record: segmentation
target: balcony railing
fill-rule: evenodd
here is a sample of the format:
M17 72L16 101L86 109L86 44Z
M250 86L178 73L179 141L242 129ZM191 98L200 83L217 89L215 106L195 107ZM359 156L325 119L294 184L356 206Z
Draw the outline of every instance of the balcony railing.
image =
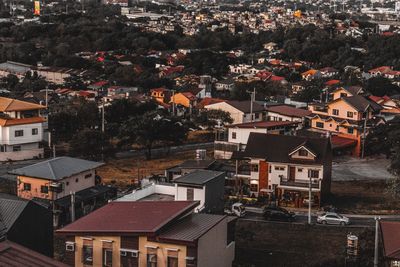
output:
M280 185L285 186L297 187L308 188L309 186L309 180L289 180L286 178L281 178L280 181ZM319 182L312 182L311 187L314 188L318 189L319 187Z

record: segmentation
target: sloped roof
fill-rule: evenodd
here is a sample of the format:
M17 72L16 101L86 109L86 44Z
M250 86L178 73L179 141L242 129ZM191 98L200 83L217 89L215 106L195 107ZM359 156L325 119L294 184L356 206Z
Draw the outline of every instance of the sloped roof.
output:
M227 101L226 103L241 111L245 113L250 113L251 109L251 101L237 101L231 100L233 101ZM260 112L264 110L263 106L258 104L257 102L253 102L253 112Z
M108 204L100 208L57 231L59 233L146 233L154 233L162 228L168 223L193 210L199 203L198 201L150 201L146 202L128 201L116 201Z
M2 97L0 97L0 112L20 111L29 110L45 109L46 107L42 105L35 104L28 102L10 98Z
M234 124L226 126L228 128L255 128L253 129L259 128L263 128L267 129L271 128L280 127L291 126L295 127L301 122L283 121L260 121L258 122L251 122L238 124Z
M159 239L165 241L169 240L176 241L195 242L202 236L224 219L228 216L222 215L217 215L197 213L196 214L192 214L177 222L168 229L164 231L159 235Z
M314 153L316 154L316 160L311 162L308 159L307 164L323 164L327 159L329 155L331 146L328 138L311 138L296 136L279 135L258 133L250 133L247 145L243 154L244 157L263 158L270 162L291 163L299 163L305 160L299 159L294 159L289 156L291 152L300 146L304 146Z
M2 241L0 244L0 265L3 266L13 267L30 266L35 267L33 266L48 267L64 267L68 266L51 258L43 255L27 248L10 241Z
M10 171L9 173L17 175L24 176L39 178L50 180L58 180L69 177L73 175L78 174L82 172L94 169L103 165L104 163L95 162L76 158L68 157L59 157L48 160L40 162L32 165Z
M265 109L268 111L292 117L298 117L300 118L305 117L311 114L312 112L308 110L304 109L301 109L286 105L279 105L275 106L271 106Z
M13 195L11 195L0 193L0 233L4 233L8 231L12 226L21 214L28 204L30 202Z
M225 174L223 172L207 170L196 170L196 171L186 174L175 179L174 180L175 183L180 184L202 185L203 185L212 180L216 178L218 178Z
M380 224L381 236L383 242L384 252L385 257L392 259L399 260L400 260L400 222L390 221L380 221L379 224Z
M381 110L382 108L380 105L372 101L370 101L364 97L360 95L352 95L354 96L344 97L340 98L342 99L349 104L359 111L364 111L369 107L376 111Z

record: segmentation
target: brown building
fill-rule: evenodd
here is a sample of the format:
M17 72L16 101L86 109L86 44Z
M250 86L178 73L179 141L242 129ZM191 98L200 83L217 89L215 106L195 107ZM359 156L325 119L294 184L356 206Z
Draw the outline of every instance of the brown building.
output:
M150 201L138 202L123 201L119 202L112 202L56 232L66 237L66 263L72 266L145 266L172 267L185 266L226 267L231 266L234 256L234 219L223 215L194 214L193 209L200 203L191 201Z

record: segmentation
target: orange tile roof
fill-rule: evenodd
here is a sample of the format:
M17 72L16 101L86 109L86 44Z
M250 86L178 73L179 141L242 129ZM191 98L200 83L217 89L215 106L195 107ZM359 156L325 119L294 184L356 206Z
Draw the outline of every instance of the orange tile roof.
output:
M13 119L6 119L0 118L0 126L8 126L17 125L28 124L37 123L41 123L46 121L45 118L41 117L33 117L31 118Z
M8 98L4 97L0 97L0 112L20 111L29 110L45 109L46 107L45 106L32 103L24 101Z

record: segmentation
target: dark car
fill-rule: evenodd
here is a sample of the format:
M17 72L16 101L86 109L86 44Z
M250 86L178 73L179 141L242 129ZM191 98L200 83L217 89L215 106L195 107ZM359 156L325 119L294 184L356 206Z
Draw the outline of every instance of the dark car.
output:
M278 207L266 207L263 212L263 214L264 218L268 220L281 221L293 222L295 219L295 214L292 212L290 212L285 209Z

